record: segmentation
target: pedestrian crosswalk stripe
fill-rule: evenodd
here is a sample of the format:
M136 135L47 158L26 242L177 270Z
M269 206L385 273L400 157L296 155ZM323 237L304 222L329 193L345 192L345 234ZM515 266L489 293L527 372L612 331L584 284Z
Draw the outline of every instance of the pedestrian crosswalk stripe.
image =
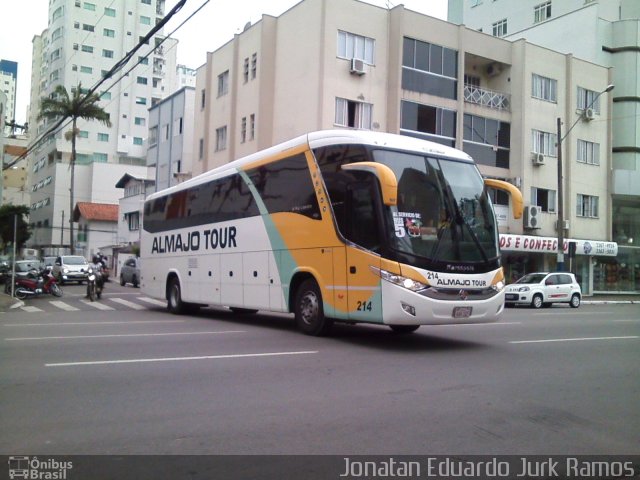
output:
M34 313L39 312L43 312L43 310L33 306L23 306L19 308L25 312Z
M138 300L155 305L163 307L167 306L166 305L166 301L162 301L155 299L147 297L137 297L137 301Z
M111 298L110 300L117 303L121 304L135 310L144 310L147 308L146 307L126 300L119 298Z
M97 302L91 302L85 299L82 299L81 302L99 310L115 310L114 308L104 304L105 303Z
M55 306L56 307L66 311L79 311L79 309L73 306L61 301L50 301L49 303Z

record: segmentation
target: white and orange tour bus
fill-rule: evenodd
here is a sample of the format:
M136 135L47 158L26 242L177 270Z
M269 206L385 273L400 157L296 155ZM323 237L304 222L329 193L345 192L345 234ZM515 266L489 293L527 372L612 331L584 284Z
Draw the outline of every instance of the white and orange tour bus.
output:
M141 288L150 297L166 300L169 312L185 313L203 306L223 306L240 313L263 311L294 313L298 328L309 335L326 335L334 322L384 324L396 332L410 333L422 325L497 321L504 308L504 277L500 259L498 227L486 186L509 191L514 218L522 215L522 194L510 183L482 178L472 158L462 151L412 137L358 130L330 130L310 133L219 167L170 188L152 194L145 200L141 244Z

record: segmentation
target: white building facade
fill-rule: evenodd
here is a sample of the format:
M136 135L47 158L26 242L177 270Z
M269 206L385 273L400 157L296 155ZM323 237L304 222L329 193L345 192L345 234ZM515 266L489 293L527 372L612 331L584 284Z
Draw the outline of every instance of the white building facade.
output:
M640 35L640 3L636 0L522 0L516 1L449 0L449 21L460 24L511 40L523 38L530 42L612 68L611 82L616 88L610 93L613 103L610 118L612 126L611 159L612 237L619 245L618 258L598 263L596 270L596 290L628 292L640 292ZM571 111L562 116L567 127L572 123ZM575 157L578 152L575 148L565 158Z
M194 175L309 131L330 128L359 128L415 136L465 150L475 158L483 175L510 181L522 190L529 213L536 213L536 221L513 220L508 214L508 199L495 191L494 196L502 233L548 239L544 248L522 252L505 245L503 249L508 278L530 271L555 268L556 252L552 247L557 231L557 188L556 117L580 120L578 91L598 92L611 82L609 68L521 41L512 42L410 11L401 5L389 10L354 0L304 0L277 18L266 16L207 57L207 63L198 69L195 94ZM594 121L578 121L566 146L573 152L573 161L565 161L565 217L571 227L566 236L581 241L610 242L611 200L609 190L611 159L610 98L602 96ZM593 250L577 257L571 267L580 275L585 293L593 291ZM587 153L576 159L576 149ZM556 94L548 95L545 85Z
M8 122L15 121L16 96L17 80L18 64L12 61L0 59L0 89L6 96L6 100L4 106L3 118Z
M154 50L164 37L158 34L149 40L121 70L99 87L101 105L110 115L111 129L98 122L79 121L75 175L75 201L116 204L122 192L113 186L126 172L139 177L146 175L146 163L148 124L148 109L164 97L175 76L176 40L167 41ZM113 66L139 43L165 14L165 0L143 0L132 2L53 0L49 4L49 26L42 34L34 37L33 52L30 131L32 142L41 137L54 122L36 121L40 98L51 94L57 85L64 85L68 92L82 84L83 90L93 87ZM31 154L33 186L42 185L32 191L32 203L41 206L31 211L31 226L41 230L33 237L39 239L32 246L44 251L65 248L69 243L69 193L70 174L69 165L71 145L64 137L68 124L42 141ZM44 186L40 181L51 178Z

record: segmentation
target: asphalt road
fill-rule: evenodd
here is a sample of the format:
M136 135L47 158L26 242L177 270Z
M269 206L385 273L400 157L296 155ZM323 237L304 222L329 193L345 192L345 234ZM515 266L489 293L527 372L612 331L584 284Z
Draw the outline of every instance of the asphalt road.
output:
M192 316L174 316L147 299L138 290L109 283L99 309L82 298L83 287L66 286L62 304L51 305L52 297L33 300L24 308L0 315L0 454L29 454L335 454L432 455L481 454L637 454L640 444L640 374L640 305L586 305L576 310L561 306L542 310L508 309L499 324L423 327L411 335L395 335L387 327L337 325L331 338L315 338L299 334L290 316L264 314L241 316L210 308Z

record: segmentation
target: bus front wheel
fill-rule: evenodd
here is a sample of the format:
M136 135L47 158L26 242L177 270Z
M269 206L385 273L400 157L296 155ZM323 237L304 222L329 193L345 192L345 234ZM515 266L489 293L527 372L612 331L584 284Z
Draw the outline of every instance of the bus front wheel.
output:
M299 287L296 292L295 305L295 317L298 328L305 334L315 336L322 336L328 334L334 321L325 317L323 310L322 296L317 282L313 279L306 279Z

